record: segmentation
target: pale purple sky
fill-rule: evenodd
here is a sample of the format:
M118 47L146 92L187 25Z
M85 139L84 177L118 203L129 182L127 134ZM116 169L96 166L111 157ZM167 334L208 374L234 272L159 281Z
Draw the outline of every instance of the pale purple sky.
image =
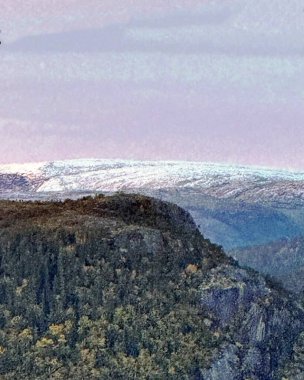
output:
M0 134L1 138L0 163L38 161L83 157L112 158L188 160L238 163L299 169L304 169L304 4L302 0L165 0L27 0L0 0L0 24L2 44L0 48Z

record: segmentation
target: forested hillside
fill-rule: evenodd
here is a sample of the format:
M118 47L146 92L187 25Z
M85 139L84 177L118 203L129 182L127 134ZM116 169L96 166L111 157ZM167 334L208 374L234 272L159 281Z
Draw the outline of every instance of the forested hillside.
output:
M202 275L218 262L227 260L215 246L207 247L189 216L178 208L140 197L87 198L87 199L54 203L34 203L0 202L0 262L1 266L0 289L0 379L51 379L71 378L76 379L177 378L197 378L201 369L209 363L216 351L220 337L210 331L209 327L204 324L204 310L199 307L199 286ZM175 220L184 221L184 225L177 224Z
M262 379L277 379L280 368L291 358L293 346L304 327L303 310L286 292L273 286L257 273L241 269L223 253L222 249L202 237L189 214L177 206L148 197L118 194L110 197L101 196L54 202L20 202L0 201L0 380L73 379L164 379L231 380L247 378Z
M303 292L304 288L303 278L304 268L304 238L302 237L290 239L291 240L284 239L264 245L249 247L231 251L230 254L238 261L240 265L247 266L256 270L266 275L270 275L280 282L287 289L296 293Z

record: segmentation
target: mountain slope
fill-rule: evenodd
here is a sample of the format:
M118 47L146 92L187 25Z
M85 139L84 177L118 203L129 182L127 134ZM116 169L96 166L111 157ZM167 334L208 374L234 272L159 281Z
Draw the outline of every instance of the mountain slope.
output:
M118 191L137 192L163 200L175 203L190 212L203 235L215 243L222 246L230 254L237 258L241 264L271 275L283 282L284 286L288 289L300 291L302 287L301 280L303 271L299 264L303 259L303 250L293 253L289 242L304 236L304 173L258 168L203 163L179 162L151 162L112 160L73 160L44 163L0 166L0 197L11 199L35 199L46 200L71 198L76 199L83 196L98 193L114 193ZM272 248L268 250L267 245Z
M296 204L304 204L304 173L275 170L242 166L236 166L206 163L162 161L95 160L81 160L61 161L37 164L13 165L0 165L0 174L21 176L31 182L33 191L38 192L104 191L115 191L133 189L161 189L166 188L199 190L202 194L220 198L251 202L259 201L280 203L281 205ZM5 190L6 178L1 178L2 189ZM30 191L28 186L21 186L19 190ZM11 191L10 185L11 181L7 181L7 190Z
M230 254L242 265L248 266L264 274L268 274L282 282L287 289L296 292L302 292L304 289L303 279L304 267L304 237L290 240L281 240L261 246L255 246L231 251Z
M65 198L67 196L75 198L88 193L121 191L138 192L176 203L190 211L204 235L227 249L263 244L283 238L292 238L304 234L304 173L215 164L186 162L148 162L113 160L73 160L36 164L0 166L0 190L2 198L43 199Z
M300 305L285 292L272 286L255 272L241 269L217 247L201 236L189 214L174 205L138 195L117 195L59 202L0 202L0 310L0 374L3 379L19 378L30 379L54 378L97 379L145 379L149 378L231 380L248 378L257 379L278 379L277 372L291 356L294 343L304 327L304 315Z

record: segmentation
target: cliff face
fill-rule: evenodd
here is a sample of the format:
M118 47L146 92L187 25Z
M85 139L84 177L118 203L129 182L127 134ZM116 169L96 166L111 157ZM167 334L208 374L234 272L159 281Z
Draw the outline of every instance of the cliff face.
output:
M212 269L201 286L202 304L208 308L213 318L213 324L217 328L227 332L227 339L220 357L205 374L205 379L272 379L279 378L278 369L284 362L289 360L294 342L303 328L303 311L292 302L284 291L274 288L266 282L264 278L256 273L228 265L221 265L216 268ZM226 378L223 373L229 373Z
M202 379L206 380L279 379L279 373L287 368L299 335L304 328L304 314L299 305L280 289L275 288L255 272L241 269L217 247L201 236L189 214L177 206L142 196L123 194L110 197L87 198L75 201L55 202L0 202L0 374L3 379L19 378L38 379L51 374L54 378L125 379Z

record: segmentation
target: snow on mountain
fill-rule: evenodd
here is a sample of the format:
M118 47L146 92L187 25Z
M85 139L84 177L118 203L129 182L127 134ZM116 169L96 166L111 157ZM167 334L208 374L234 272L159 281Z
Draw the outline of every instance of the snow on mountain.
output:
M291 239L304 235L304 173L255 167L193 162L167 161L137 161L92 159L46 162L27 164L0 165L0 199L53 199L76 198L100 192L113 192L117 191L136 192L160 198L177 204L189 211L204 235L214 242L221 245L227 250L264 244L283 239Z
M153 190L162 189L187 189L215 197L248 201L256 200L304 203L304 172L296 172L264 168L207 163L170 161L129 161L123 160L83 159L75 160L48 162L29 164L0 165L0 186L3 191L11 191L13 180L22 178L31 183L31 187L24 188L20 185L19 191L40 193L45 192L112 191L149 189Z

